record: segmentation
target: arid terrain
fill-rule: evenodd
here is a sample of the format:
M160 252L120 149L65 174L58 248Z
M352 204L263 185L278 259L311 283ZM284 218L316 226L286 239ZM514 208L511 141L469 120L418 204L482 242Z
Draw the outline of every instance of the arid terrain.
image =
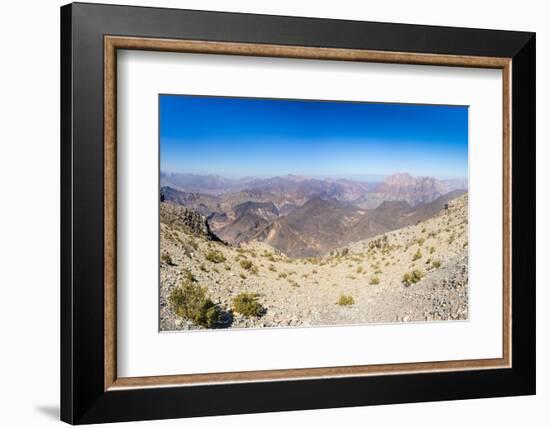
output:
M441 181L428 177L413 177L407 174L395 174L378 183L358 182L350 180L319 180L296 176L255 179L230 180L215 176L194 176L186 174L162 174L161 179L160 230L160 330L331 325L419 321L459 320L468 318L468 198L465 181Z

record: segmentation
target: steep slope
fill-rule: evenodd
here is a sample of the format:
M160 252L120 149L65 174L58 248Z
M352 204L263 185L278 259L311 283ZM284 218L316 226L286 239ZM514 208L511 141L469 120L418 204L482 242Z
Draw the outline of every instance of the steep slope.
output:
M360 219L364 212L357 208L343 205L332 199L314 195L307 203L295 209L286 216L279 218L255 236L256 240L266 243L286 254L293 257L303 257L320 255L343 243L342 239L348 229Z
M216 233L227 242L233 244L237 244L251 240L254 236L272 221L278 217L278 211L275 205L271 202L253 202L249 201L235 206L229 214L229 218L234 220L229 222L222 227L216 230Z
M221 209L220 204L220 200L217 196L202 193L181 191L168 186L163 186L160 190L161 201L165 202L169 202L187 207L196 211L205 216L209 216L214 212L219 212Z
M456 190L443 195L428 203L421 203L412 208L406 201L385 201L375 209L367 210L365 214L345 235L344 241L351 242L369 238L378 234L401 228L424 221L440 213L445 207L449 201L457 198L466 192L462 190Z
M189 235L203 238L210 241L220 241L219 237L212 232L205 217L199 213L191 209L181 206L163 202L160 202L160 223L161 229L164 227L168 227Z
M448 184L433 177L414 177L407 173L398 173L387 177L372 190L366 197L367 202L362 206L367 206L372 209L385 201L405 201L412 206L422 203L429 203L452 190ZM454 185L460 185L457 181Z
M271 202L257 202L249 201L238 205L233 208L233 211L236 218L238 218L246 214L254 214L267 220L270 221L278 217L279 213L276 206Z

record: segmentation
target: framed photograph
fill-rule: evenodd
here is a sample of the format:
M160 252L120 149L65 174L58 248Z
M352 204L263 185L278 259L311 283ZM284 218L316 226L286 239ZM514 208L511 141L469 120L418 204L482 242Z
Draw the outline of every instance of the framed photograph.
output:
M535 394L535 37L534 33L87 4L76 4L61 7L61 192L62 196L61 333L61 418L75 424Z

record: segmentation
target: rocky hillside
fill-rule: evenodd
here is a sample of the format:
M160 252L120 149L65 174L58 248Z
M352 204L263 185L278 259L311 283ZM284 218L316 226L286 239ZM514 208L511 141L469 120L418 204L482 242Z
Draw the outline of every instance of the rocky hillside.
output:
M361 240L424 220L436 214L448 200L455 198L466 190L461 189L453 191L449 189L465 184L459 180L441 181L431 177L415 177L401 172L388 177L380 183L366 183L343 179L315 179L293 175L263 179L250 178L238 180L231 180L216 176L200 176L189 174L163 174L160 182L173 183L185 189L163 186L160 191L162 201L187 207L205 216L212 231L226 242L236 245L253 241L262 241L291 257L319 256L335 248L357 240Z
M366 202L363 206L373 208L377 206L384 201L405 201L413 206L423 203L428 203L433 201L451 191L454 190L450 185L433 177L414 177L407 173L396 173L386 178L373 189L368 195Z
M166 203L161 203L160 208L160 214L161 236L172 233L181 233L187 236L195 236L208 241L221 241L218 237L211 232L209 225L204 216L193 210L177 205Z
M467 193L446 202L432 217L404 227L336 248L325 254L314 257L290 258L267 244L256 240L237 246L225 244L211 232L204 216L181 207L161 203L160 322L162 331L202 328L205 324L176 314L175 295L180 296L183 285L199 287L208 298L208 313L216 313L215 322L208 324L208 328L271 327L468 319L468 248ZM243 315L243 300L253 308L253 315ZM390 206L386 209L407 210L406 206Z
M355 241L362 240L431 218L444 208L448 201L460 195L464 192L459 190L444 195L429 203L421 203L414 207L403 201L385 201L376 208L369 210L364 210L352 205L343 204L332 198L318 196L313 198L287 215L272 222L253 238L268 244L291 257L305 257L322 255L338 247Z
M302 257L315 256L325 253L331 249L344 243L343 239L350 228L364 215L364 211L355 207L343 205L333 199L316 196L303 205L293 210L290 214L275 221L254 237L255 240L265 242L287 255L294 257Z

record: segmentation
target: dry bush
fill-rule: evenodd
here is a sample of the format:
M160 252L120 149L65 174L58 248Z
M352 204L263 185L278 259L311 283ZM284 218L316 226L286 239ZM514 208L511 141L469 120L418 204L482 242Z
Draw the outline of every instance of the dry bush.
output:
M352 296L350 295L341 295L338 301L338 305L342 306L346 306L353 305L355 302Z
M258 317L262 315L264 311L264 309L261 304L257 301L258 295L255 293L251 293L243 292L236 296L233 300L233 311L234 311L244 316L251 317Z
M189 320L198 325L209 328L214 327L219 320L220 316L220 309L206 296L206 289L190 281L184 281L181 285L175 288L171 293L169 297L169 301L171 308L175 314L182 318Z

